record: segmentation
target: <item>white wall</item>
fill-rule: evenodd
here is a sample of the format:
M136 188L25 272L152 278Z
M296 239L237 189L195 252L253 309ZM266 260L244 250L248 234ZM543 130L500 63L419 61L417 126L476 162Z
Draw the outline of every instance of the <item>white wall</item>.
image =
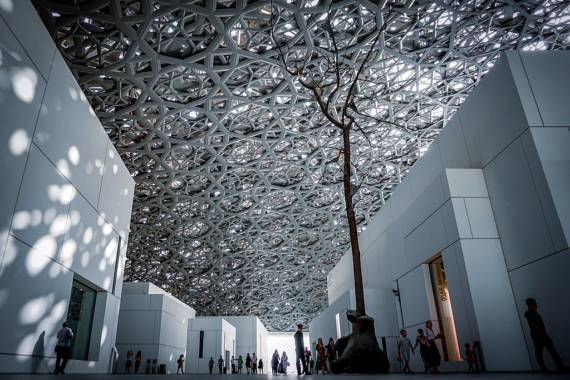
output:
M0 7L0 52L2 59L0 67L0 113L2 117L0 132L0 172L3 182L0 191L0 316L1 325L0 372L53 372L55 335L66 317L73 277L77 275L99 292L91 337L90 361L70 361L67 372L107 372L114 340L134 187L132 179L29 1L19 0Z
M234 348L236 340L236 328L224 319L224 317L199 317L188 321L187 348L186 372L196 374L204 374L208 373L208 363L211 356L214 360L214 373L218 373L218 361L220 354L224 360L224 364L228 369L229 374L231 371L231 363L225 363L225 350L230 350L230 356L237 356ZM203 357L199 359L199 343L200 331L204 331Z
M481 82L383 207L360 236L365 288L386 289L384 303L389 304L389 289L399 287L401 307L395 298L397 320L400 325L413 331L427 320L437 320L427 263L440 251L445 263L460 346L476 339L481 341L488 370L524 370L530 368L529 358L534 356L524 315L524 298L535 297L556 345L566 361L570 361L570 354L563 339L564 324L570 316L569 301L557 289L568 288L570 280L560 272L567 260L570 225L570 128L570 116L567 105L570 77L570 52L523 53L507 52L505 56ZM328 277L330 309L353 286L350 251L346 253ZM394 319L388 310L381 318ZM465 369L455 365L447 369Z
M267 348L267 330L257 316L224 316L223 318L236 328L236 360L241 355L245 362L246 353L256 353L257 357L263 359L264 363L268 363L268 357L266 356Z
M121 359L117 370L122 374L125 370L126 353L130 350L136 353L139 349L142 354L142 359L141 371L143 372L147 359L157 359L157 365L166 364L167 373L175 373L177 368L177 359L182 354L186 356L187 335L188 327L188 319L194 318L196 313L193 309L166 292L151 283L131 283L125 282L123 288L123 295L121 300L116 344Z

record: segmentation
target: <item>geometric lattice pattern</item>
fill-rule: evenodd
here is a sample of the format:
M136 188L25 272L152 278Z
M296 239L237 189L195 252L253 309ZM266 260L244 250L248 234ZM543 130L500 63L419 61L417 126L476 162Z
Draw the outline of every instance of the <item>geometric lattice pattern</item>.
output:
M309 322L326 304L326 275L349 246L342 190L342 174L334 160L342 141L338 130L327 123L308 92L282 68L276 43L282 47L289 64L331 47L330 32L338 36L343 64L357 66L387 15L386 1L261 1L233 0L207 1L149 0L35 0L39 10L60 49L107 132L136 181L136 189L125 279L152 281L197 309L201 315L257 314L271 330L291 330L296 321ZM367 137L353 134L353 157L361 185L355 198L359 229L363 229L456 110L504 50L566 49L570 44L570 10L569 1L405 0L387 2L398 11L391 17L366 78L381 78L382 93L366 106L366 112L384 121L366 125ZM307 67L319 73L318 59ZM325 26L330 12L331 28Z

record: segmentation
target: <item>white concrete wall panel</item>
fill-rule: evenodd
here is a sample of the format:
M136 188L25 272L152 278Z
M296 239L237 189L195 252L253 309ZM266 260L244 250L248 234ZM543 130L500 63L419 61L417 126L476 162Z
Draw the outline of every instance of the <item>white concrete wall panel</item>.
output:
M10 235L0 272L0 323L3 327L2 338L0 342L0 352L9 354L34 355L41 357L53 357L55 345L57 341L56 334L66 316L71 288L73 273L65 268L41 251L30 247ZM33 368L27 367L28 372Z
M89 278L91 282L108 292L112 291L113 279L117 257L119 237L110 223L106 222L89 203L85 200L81 194L77 194L71 203L68 217L66 230L59 256L60 262L67 267L85 278Z
M101 197L99 198L98 209L105 218L105 219L113 224L124 240L128 237L132 204L129 200L133 198L134 192L134 181L123 163L119 155L113 146L109 144L104 165L104 173L101 188Z
M106 148L109 141L98 119L60 54L55 54L51 72L34 137L34 141L66 177L70 180L92 205L96 205L99 197Z
M408 235L439 208L445 202L446 198L441 177L439 174L434 174L431 178L430 183L422 187L424 192L416 195L414 200L406 211L401 215L400 220L402 224L404 234Z
M499 238L489 198L465 198L464 201L466 208L473 239L497 239Z
M500 241L496 239L468 239L460 241L471 295L473 302L481 344L486 353L485 362L488 370L496 371L517 370L526 370L530 368L520 320L516 308L502 252ZM507 341L509 349L503 349Z
M46 84L40 74L2 18L0 17L0 53L2 57L2 62L0 66L0 77L5 78L0 88L0 108L2 112L2 126L0 130L0 170L4 181L0 187L0 198L2 202L0 209L0 261L4 250L12 217L28 154ZM0 9L0 15L4 13Z
M398 279L398 286L400 294L404 324L404 327L416 326L417 325L422 324L427 320L431 319L430 309L426 287L426 280L423 269L421 267L417 267L402 277Z
M445 169L445 174L443 178L444 187L450 197L487 197L489 196L486 183L485 178L481 169Z
M570 54L566 51L550 52L550 54L521 54L522 62L530 84L532 88L532 92L540 113L544 126L549 127L570 127L570 107L568 107L568 100L570 84Z
M32 144L12 223L11 233L49 257L55 259L61 246L62 240L67 227L67 217L70 204L77 194L75 189L68 180L64 178L38 148Z
M405 243L406 255L409 261L416 264L425 262L437 254L448 245L447 233L445 229L445 217L450 215L440 208L405 238Z
M556 249L567 248L570 241L570 198L569 194L570 184L570 128L532 128L531 133L548 187L549 192L541 196L550 196L554 204L554 208L541 197L541 202ZM560 227L564 233L562 237L558 232Z
M542 210L539 198L535 188L520 140L517 140L506 149L491 163L484 169L484 173L496 222L508 268L511 269L525 264L552 252L553 245Z
M528 127L528 122L520 101L510 68L505 59L503 58L469 96L455 117L459 117L466 142L472 166L479 168L483 167L487 164L503 149L509 144Z
M447 124L443 130L438 136L434 144L437 144L441 159L442 167L445 168L471 168L471 161L468 154L465 139L460 123L459 117L454 116Z
M56 47L48 32L32 4L30 0L12 0L8 1L4 1L0 9L0 16L9 26L13 34L17 36L18 41L34 63L43 78L47 80L50 73L51 63L56 51ZM3 40L5 35L0 33Z

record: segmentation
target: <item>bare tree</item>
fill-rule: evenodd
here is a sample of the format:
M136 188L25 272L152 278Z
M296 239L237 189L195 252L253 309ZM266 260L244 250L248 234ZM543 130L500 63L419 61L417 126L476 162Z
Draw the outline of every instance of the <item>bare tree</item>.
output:
M353 160L352 151L353 137L357 135L363 137L370 144L368 132L382 123L388 124L405 132L403 127L388 120L377 112L376 105L379 99L387 95L388 85L386 77L382 73L384 50L384 32L398 11L387 5L374 16L368 25L358 25L371 30L364 36L368 40L367 49L355 51L353 37L350 32L351 20L338 8L333 7L334 3L330 2L326 16L316 17L307 21L306 29L319 28L324 38L313 38L315 46L304 46L296 41L277 40L274 30L279 21L279 14L271 13L271 31L273 40L279 52L280 65L291 76L297 79L301 86L312 94L312 100L318 104L319 109L326 121L339 130L342 136L342 147L338 148L338 156L327 162L327 165L338 165L343 177L342 181L351 248L353 266L357 317L366 315L360 251L358 236L358 226L355 211L355 197L366 178L365 174L359 176L359 167ZM310 33L307 29L298 33Z

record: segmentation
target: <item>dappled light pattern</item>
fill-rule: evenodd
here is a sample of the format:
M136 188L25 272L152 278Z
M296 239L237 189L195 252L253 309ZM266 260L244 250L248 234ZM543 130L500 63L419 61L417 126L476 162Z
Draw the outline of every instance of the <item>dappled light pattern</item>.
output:
M355 197L359 226L363 229L453 114L505 49L564 49L570 45L570 10L567 0L530 1L389 1L397 12L390 15L372 2L348 1L325 3L317 0L281 1L191 1L179 2L152 0L114 2L77 0L73 8L64 0L37 1L59 48L136 182L125 279L155 282L203 314L257 314L271 330L288 330L298 321L309 322L326 304L326 275L348 248L338 151L342 141L337 130L327 124L307 90L280 67L280 51L290 66L309 58L307 68L317 75L331 45L330 31L335 31L344 66L357 67L384 19L389 23L365 78L378 79L383 90L360 107L378 121L364 125L366 133L353 133L354 161L359 188ZM378 91L378 86L362 85L362 93ZM326 24L328 12L332 15L330 28Z

